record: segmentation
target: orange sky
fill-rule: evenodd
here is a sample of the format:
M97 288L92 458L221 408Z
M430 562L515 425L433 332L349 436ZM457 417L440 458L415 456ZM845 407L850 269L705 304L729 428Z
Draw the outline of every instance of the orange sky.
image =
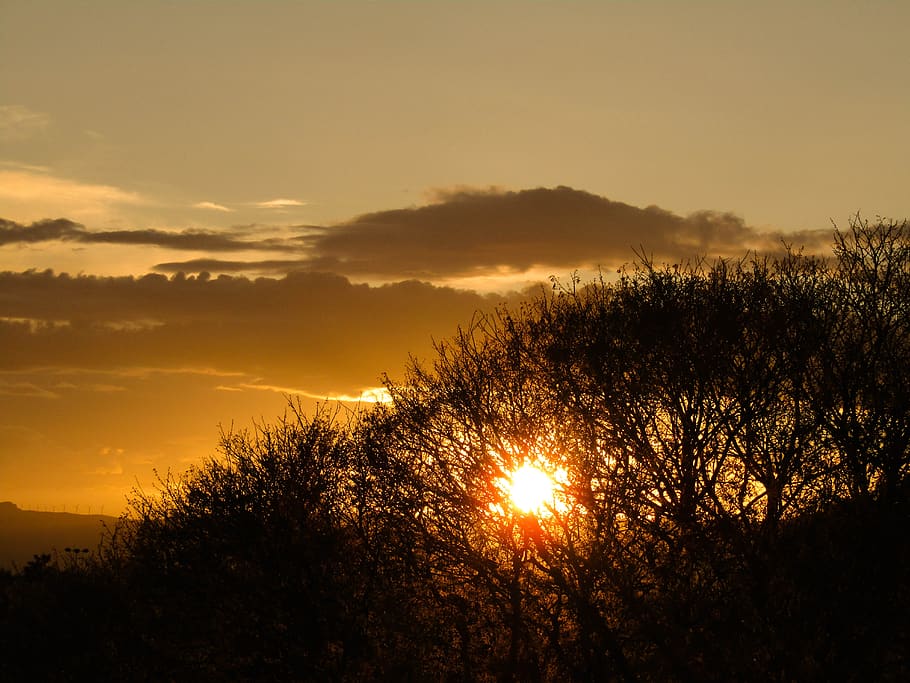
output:
M383 371L399 378L409 353L428 357L432 340L548 276L614 270L641 247L661 260L777 249L783 240L827 252L833 219L843 226L855 211L901 219L909 215L910 63L904 45L910 5L896 2L294 2L4 1L0 5L0 496L24 507L91 507L117 513L131 485L151 483L153 468L179 470L214 451L219 427L275 419L289 394L303 399L354 397L378 385Z

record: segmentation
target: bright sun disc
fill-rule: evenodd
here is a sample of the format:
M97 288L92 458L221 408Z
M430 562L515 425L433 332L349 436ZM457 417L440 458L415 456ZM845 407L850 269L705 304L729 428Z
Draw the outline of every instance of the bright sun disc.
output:
M526 513L540 513L545 505L553 499L554 488L555 484L552 478L542 470L530 464L526 464L511 474L509 485L509 495L515 507Z

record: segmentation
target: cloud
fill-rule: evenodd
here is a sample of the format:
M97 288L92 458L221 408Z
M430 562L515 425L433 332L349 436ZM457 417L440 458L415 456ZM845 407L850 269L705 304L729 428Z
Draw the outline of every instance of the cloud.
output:
M388 390L383 387L369 387L351 394L342 393L338 394L327 393L319 394L301 388L263 384L256 382L242 383L234 387L219 385L216 389L224 391L239 391L248 390L272 392L288 396L300 396L321 401L370 404L375 403L390 403L392 399Z
M47 199L49 195L57 199L78 203L144 203L145 199L137 193L128 191L109 185L83 183L42 173L10 170L0 170L0 198L12 200L24 200Z
M154 270L165 273L176 273L180 272L191 273L211 272L220 273L255 273L271 275L282 275L301 270L315 270L311 259L269 259L253 261L226 260L214 258L201 258L182 261L165 262L153 265Z
M7 350L0 358L0 373L52 367L124 373L126 369L159 368L209 368L216 378L233 372L262 378L259 384L276 387L304 387L306 396L359 396L364 387L374 387L381 372L399 373L410 353L425 357L431 350L431 338L450 336L458 322L470 320L476 310L489 308L503 299L411 281L378 287L356 285L338 275L302 273L279 279L248 279L223 275L217 279L155 276L107 278L28 272L0 274L0 348ZM17 320L67 321L68 325L30 325ZM238 386L233 382L219 379L217 385ZM121 380L106 382L92 380L96 384L121 384Z
M27 226L8 220L0 219L0 246L9 244L22 243L35 243L47 241L72 239L72 236L80 234L83 230L82 226L69 220L61 218L61 219L39 221Z
M46 166L31 164L27 164L15 161L7 160L0 160L0 166L14 169L22 171L29 171L35 173L48 173L51 171L50 167Z
M37 221L28 226L0 219L0 245L54 240L127 245L144 245L208 253L195 259L158 262L153 269L164 273L193 272L260 274L278 276L293 272L332 272L360 280L387 281L418 279L439 283L496 277L517 280L546 278L549 274L612 268L634 261L637 251L662 262L677 262L699 257L738 257L748 252L779 252L784 242L813 253L829 251L831 229L786 233L756 230L735 214L703 210L684 217L655 206L641 208L568 187L511 192L496 188L436 190L429 205L368 213L332 226L304 226L305 230L257 239L251 237L254 228L226 231L144 229L93 231L67 219ZM217 255L232 251L243 258L223 259ZM273 200L273 204L297 200Z
M336 225L309 228L307 234L292 238L300 247L299 259L223 260L215 258L159 263L154 268L164 272L187 271L285 273L298 270L334 272L357 278L443 280L541 271L566 272L575 269L611 268L633 261L637 250L662 261L676 262L697 257L739 256L748 251L780 251L783 240L809 251L828 251L831 236L829 229L787 234L756 230L734 214L704 210L683 217L655 206L641 208L568 187L511 192L495 188L476 190L461 188L434 191L429 205L368 213Z
M278 198L272 200L257 202L253 205L259 208L270 209L283 209L306 206L307 202L295 199Z
M749 249L760 250L779 247L780 233L760 233L733 214L704 211L683 217L654 206L640 208L567 187L509 192L494 189L477 191L462 189L436 192L436 202L425 206L365 214L327 230L310 241L315 258L325 264L337 264L337 271L349 274L397 274L404 277L465 276L500 269L523 271L539 266L567 268L622 264L633 259L633 249L640 249L661 259L678 260L699 255L720 256L739 254ZM829 231L801 235L815 247L821 238L830 239Z
M0 105L0 141L9 142L27 139L44 130L50 125L51 120L48 114L35 111L21 105Z
M100 383L81 385L76 385L74 388L78 390L85 391L108 393L124 392L128 390L125 386Z
M193 205L193 208L212 210L222 212L232 212L235 210L226 206L216 203L208 201L202 201Z
M196 230L168 231L153 229L94 231L87 230L84 226L64 218L43 220L27 225L0 218L0 246L18 243L35 243L55 240L99 244L146 245L181 250L209 251L213 252L259 250L299 251L302 247L299 243L285 240L243 240L234 235L217 232Z
M58 399L60 395L47 389L30 382L7 382L0 380L0 396L7 396L19 398L43 398Z
M176 276L108 277L58 275L47 272L0 273L0 421L34 431L34 439L0 431L0 466L0 476L8 490L47 490L48 501L78 483L101 489L101 468L117 473L116 463L96 457L100 446L123 448L127 454L109 492L90 499L118 512L131 486L154 486L153 468L181 467L214 453L221 423L229 430L246 428L250 420L271 421L286 408L285 395L300 401L308 413L318 401L333 399L366 403L383 398L381 392L370 392L384 372L401 379L409 354L425 359L432 354L432 340L451 336L459 322L503 299L413 282L377 287L355 284L337 275L302 273L280 279L213 278ZM100 469L93 477L85 470Z
M54 214L83 218L103 216L116 206L149 204L149 200L140 194L110 185L85 183L21 167L14 170L0 169L0 201L4 206L4 210L23 220L38 220Z
M123 475L124 471L122 463L118 462L115 462L107 467L103 466L93 469L87 470L86 473L92 475L104 477L113 476L118 477Z
M234 251L251 249L261 245L254 242L250 243L225 235L213 232L188 230L176 232L171 232L153 229L96 231L82 233L79 237L79 241L86 242L143 245L151 245L173 249L209 251Z

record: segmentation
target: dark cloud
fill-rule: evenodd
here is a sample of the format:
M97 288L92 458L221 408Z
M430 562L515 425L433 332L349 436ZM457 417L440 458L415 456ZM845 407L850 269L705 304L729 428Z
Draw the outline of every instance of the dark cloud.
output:
M203 231L168 232L151 229L129 230L85 232L78 237L79 241L88 242L133 245L151 245L174 249L208 251L234 251L263 248L264 244L256 242L250 243L225 235Z
M635 251L643 251L661 261L678 261L695 257L737 256L749 251L777 251L785 239L810 251L828 250L831 230L807 231L797 234L757 231L734 214L704 211L684 217L654 206L640 208L567 187L530 189L518 192L465 190L438 193L430 205L369 213L330 227L310 230L310 234L295 238L306 250L306 257L299 260L267 260L248 262L213 260L162 263L155 268L167 272L209 270L217 272L315 270L337 272L352 276L433 279L440 277L467 276L506 271L519 273L534 267L549 267L555 270L617 266L635 259Z
M377 287L355 285L338 275L302 273L279 279L262 278L255 280L224 275L217 278L154 275L111 278L31 273L0 273L0 349L0 372L55 366L71 368L191 367L261 376L267 383L301 387L314 392L351 391L376 384L382 372L398 373L411 352L419 356L429 354L431 337L442 338L453 333L457 324L469 320L474 312L503 300L412 281Z
M66 219L59 219L38 221L28 226L0 218L0 246L18 243L35 243L54 240L64 240L71 239L85 230L82 226Z
M733 214L705 211L682 217L654 206L643 209L568 187L510 192L488 191L456 191L439 196L437 203L415 208L370 213L330 229L311 244L317 257L337 261L346 273L395 272L412 277L426 277L432 274L463 275L503 267L521 271L537 265L562 268L619 264L632 260L634 248L673 261L699 255L733 255L748 249L777 248L781 235L756 232Z
M38 221L28 226L0 218L0 246L18 243L36 243L57 240L84 243L96 243L155 246L179 250L215 251L270 250L299 251L300 245L290 241L273 239L261 240L244 240L232 235L208 231L186 230L173 232L153 229L90 231L82 225L63 218Z
M159 263L154 266L155 271L175 274L180 272L191 273L213 272L218 273L246 273L253 272L262 274L281 275L304 270L312 270L315 264L313 260L287 259L268 259L256 261L243 261L225 260L213 258L201 258L189 260ZM319 268L323 272L331 271L331 268Z

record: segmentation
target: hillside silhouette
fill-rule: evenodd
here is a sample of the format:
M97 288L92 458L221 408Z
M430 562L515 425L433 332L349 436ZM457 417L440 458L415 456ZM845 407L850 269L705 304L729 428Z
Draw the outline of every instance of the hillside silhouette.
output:
M248 431L224 433L217 454L180 475L165 477L155 493L133 493L130 513L113 528L96 556L33 559L20 573L2 575L0 639L12 654L0 661L0 679L80 680L86 670L104 680L748 681L907 680L910 676L910 480L910 227L905 223L857 219L835 236L832 258L818 260L790 250L778 258L658 266L643 259L612 281L558 283L517 310L499 308L439 343L432 363L413 362L403 380L385 382L392 402L352 411L327 406L308 416L293 402L284 418ZM509 475L530 464L549 474L555 493L531 513L510 500Z
M26 510L19 509L13 502L0 502L0 568L9 570L17 567L21 569L36 555L66 552L65 548L96 551L101 541L105 526L113 527L119 519L112 516Z

